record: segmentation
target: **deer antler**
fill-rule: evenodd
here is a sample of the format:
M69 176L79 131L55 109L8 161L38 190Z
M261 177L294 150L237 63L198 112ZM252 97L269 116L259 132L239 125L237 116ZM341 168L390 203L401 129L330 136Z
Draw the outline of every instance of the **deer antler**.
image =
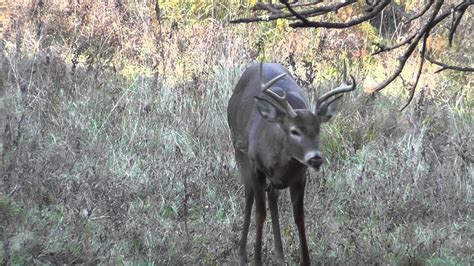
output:
M327 106L328 106L333 102L339 99L343 95L340 95L334 98L330 101L326 102L332 96L347 92L352 91L356 88L356 84L355 79L352 75L350 75L351 79L351 84L346 83L346 67L344 63L343 80L343 82L337 87L330 91L324 94L318 98L316 104L315 113Z
M286 92L283 92L283 95L281 96L276 93L270 89L271 86L286 75L286 73L281 74L276 77L272 79L266 83L263 82L263 63L260 63L260 74L261 88L263 93L268 96L272 99L289 115L293 118L297 116L297 114L289 103L286 97Z
M355 89L356 88L356 84L355 79L351 74L350 76L352 81L351 84L348 84L344 82L336 88L326 93L319 97L317 101L318 105L323 102L325 101L332 96L342 93L351 91Z

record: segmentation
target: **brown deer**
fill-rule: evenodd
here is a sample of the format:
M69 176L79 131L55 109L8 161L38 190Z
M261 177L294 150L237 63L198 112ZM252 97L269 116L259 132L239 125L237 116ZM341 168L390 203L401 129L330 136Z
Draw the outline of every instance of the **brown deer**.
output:
M247 239L253 202L256 204L256 239L254 256L255 264L262 265L262 259L261 250L263 225L266 218L265 190L267 193L274 236L274 242L277 259L279 263L284 263L284 257L279 224L278 209L277 203L280 189L290 188L291 200L293 207L293 214L299 235L301 254L301 264L310 265L309 253L305 233L303 200L306 181L306 171L308 167L318 170L324 161L320 149L320 126L331 118L335 111L338 100L342 97L341 93L355 90L356 84L353 75L351 84L342 83L339 87L324 94L317 101L315 107L312 111L308 99L302 94L302 90L284 67L279 64L271 63L264 64L254 64L247 68L238 82L228 105L227 116L235 152L235 156L245 189L245 210L243 226L239 249L240 263L244 265L247 261Z

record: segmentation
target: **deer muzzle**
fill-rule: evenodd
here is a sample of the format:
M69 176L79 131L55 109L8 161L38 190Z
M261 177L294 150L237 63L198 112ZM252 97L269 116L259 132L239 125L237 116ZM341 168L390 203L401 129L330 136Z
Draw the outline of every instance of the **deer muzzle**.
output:
M305 161L307 165L313 168L318 169L319 169L323 162L323 158L320 152L318 151L312 151L305 154Z

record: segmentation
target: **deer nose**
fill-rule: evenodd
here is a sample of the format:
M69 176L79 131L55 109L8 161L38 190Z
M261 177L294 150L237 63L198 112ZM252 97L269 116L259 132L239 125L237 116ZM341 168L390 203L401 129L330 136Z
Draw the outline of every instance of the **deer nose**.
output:
M305 158L308 165L314 168L318 168L322 165L323 161L323 157L322 157L320 152L318 151L313 151L315 152L310 152L306 154Z

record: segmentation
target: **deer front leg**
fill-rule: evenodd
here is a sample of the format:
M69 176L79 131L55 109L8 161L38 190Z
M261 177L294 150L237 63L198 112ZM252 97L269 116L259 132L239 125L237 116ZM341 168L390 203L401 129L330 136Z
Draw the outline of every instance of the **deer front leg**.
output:
M254 254L255 258L255 265L262 265L262 254L261 256L262 244L263 227L266 217L265 194L265 176L260 175L254 179L254 183L253 185L255 202L256 206L255 210L256 228L256 235L255 250Z
M277 262L280 264L284 264L284 254L283 252L281 236L279 223L278 204L279 191L276 189L272 187L270 187L267 194L269 203L269 207L271 215L273 232L274 236L274 242Z
M240 151L241 150L235 149L235 155L238 167L241 173L241 177L244 184L245 192L245 203L243 227L240 241L239 246L239 257L241 266L247 264L247 239L248 235L251 216L252 208L254 200L254 195L253 180L256 178L253 171L248 156Z
M298 230L300 242L301 256L301 265L310 265L309 253L307 243L305 231L304 218L304 208L303 203L304 195L304 191L306 180L307 179L303 178L302 182L290 186L290 191L293 208L293 212L294 220Z
M239 249L240 263L241 265L245 265L247 261L247 240L249 229L251 215L252 207L254 200L254 195L252 189L252 188L247 185L245 185L245 203L244 220L241 238L239 245Z

